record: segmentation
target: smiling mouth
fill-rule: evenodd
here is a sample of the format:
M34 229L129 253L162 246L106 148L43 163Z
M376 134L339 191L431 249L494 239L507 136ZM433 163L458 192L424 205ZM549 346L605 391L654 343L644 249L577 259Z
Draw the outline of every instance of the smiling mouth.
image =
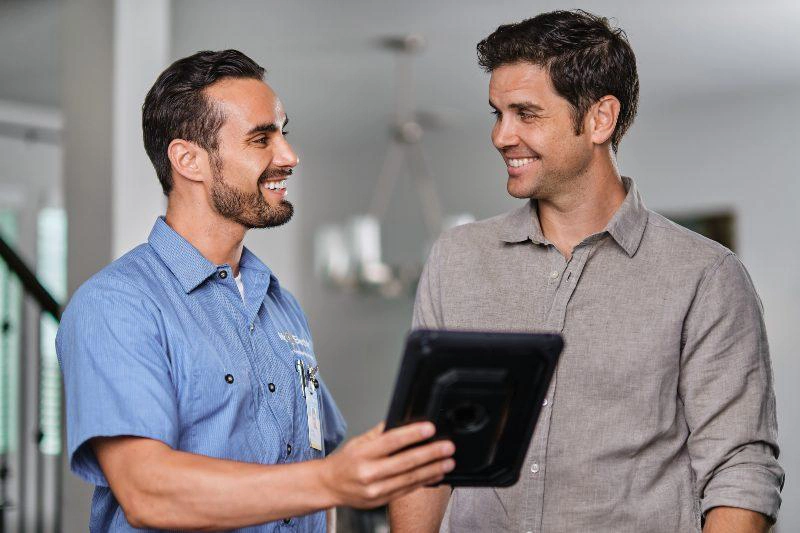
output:
M523 167L530 164L539 159L539 157L530 157L526 158L510 158L506 160L507 166L513 168L518 168Z

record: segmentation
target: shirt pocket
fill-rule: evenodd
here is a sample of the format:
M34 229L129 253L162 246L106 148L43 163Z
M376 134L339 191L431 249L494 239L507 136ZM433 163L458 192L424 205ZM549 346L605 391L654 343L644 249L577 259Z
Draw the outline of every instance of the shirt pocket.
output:
M255 434L255 400L251 372L246 366L233 364L211 354L205 354L195 358L191 374L190 416L191 432L190 445L193 452L214 457L241 461L258 462L261 452L260 443Z

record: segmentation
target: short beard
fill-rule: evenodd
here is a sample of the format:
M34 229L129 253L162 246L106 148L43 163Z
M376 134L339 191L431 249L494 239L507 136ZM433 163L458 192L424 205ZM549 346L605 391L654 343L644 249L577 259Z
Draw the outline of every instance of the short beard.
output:
M212 176L211 197L213 207L220 215L249 229L258 228L276 227L284 224L290 220L293 214L293 206L288 200L282 200L278 206L273 207L265 200L259 189L266 180L285 175L286 172L279 169L268 169L259 177L258 182L259 191L252 193L239 190L227 184L222 174L222 162L218 155L211 155Z

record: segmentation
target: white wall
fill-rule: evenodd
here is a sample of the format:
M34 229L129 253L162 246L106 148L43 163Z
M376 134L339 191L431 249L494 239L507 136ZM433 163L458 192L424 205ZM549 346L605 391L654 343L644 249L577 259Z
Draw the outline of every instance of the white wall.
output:
M168 65L170 41L169 26L170 4L168 0L115 0L114 31L113 164L113 237L112 254L116 258L145 241L157 216L165 214L166 203L152 165L143 146L141 123L141 107L146 94L161 71Z
M37 210L44 207L62 207L63 199L60 136L63 121L59 108L0 99L0 197L0 209L12 209L18 213L20 229L20 244L27 260L34 265L36 218Z

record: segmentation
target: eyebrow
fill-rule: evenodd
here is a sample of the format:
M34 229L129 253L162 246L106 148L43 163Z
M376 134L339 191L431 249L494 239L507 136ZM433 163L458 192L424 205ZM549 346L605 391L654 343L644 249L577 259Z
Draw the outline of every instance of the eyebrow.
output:
M251 135L261 133L274 133L278 131L278 126L274 123L264 123L255 126L248 131L246 135ZM288 115L286 116L282 125L281 129L285 128L289 121Z
M507 106L511 109L519 110L538 111L544 111L544 108L540 106L529 101L519 102L510 104ZM489 106L496 110L499 108L489 100Z

